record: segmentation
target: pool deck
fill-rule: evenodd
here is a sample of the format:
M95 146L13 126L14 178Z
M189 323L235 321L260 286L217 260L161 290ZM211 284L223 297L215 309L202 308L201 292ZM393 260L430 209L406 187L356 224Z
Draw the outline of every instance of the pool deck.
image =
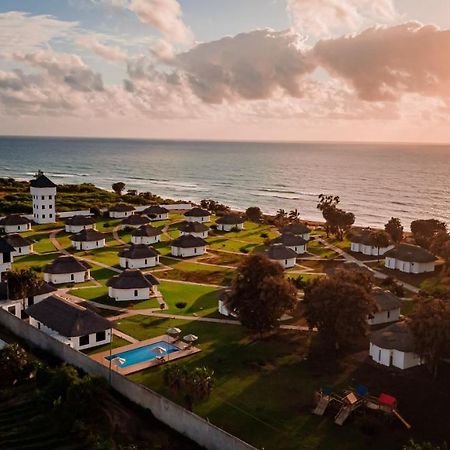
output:
M169 354L162 357L136 364L121 368L114 364L112 361L110 369L123 375L127 375L133 373L156 366L160 366L187 356L200 352L200 348L187 344L180 340L176 341L168 335L162 335L154 338L141 341L120 347L105 351L92 355L90 357L107 367L110 367L110 361L106 359L111 354L115 354L124 352L148 345L163 341L174 345L181 350Z

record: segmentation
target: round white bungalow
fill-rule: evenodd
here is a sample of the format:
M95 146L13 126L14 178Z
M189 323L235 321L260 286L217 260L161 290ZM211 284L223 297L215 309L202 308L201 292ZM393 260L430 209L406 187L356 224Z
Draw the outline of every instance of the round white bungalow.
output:
M24 237L19 234L10 234L5 237L6 241L14 248L13 256L27 255L33 252L33 240Z
M178 228L180 232L180 235L190 235L201 238L206 239L208 236L209 227L199 222L189 222L185 221L180 224Z
M152 274L148 273L144 274L139 270L135 269L135 270L128 269L109 280L107 284L109 297L117 301L147 300L158 292L157 286L159 282Z
M174 256L183 258L196 256L203 255L206 251L207 242L203 239L189 234L181 236L171 242L171 254Z
M132 244L138 245L139 244L150 245L161 241L162 230L158 228L153 227L149 225L143 225L137 229L133 230L131 234L131 240Z
M144 210L143 213L149 217L151 221L158 221L167 220L169 217L169 210L159 205L152 205Z
M55 284L72 283L81 283L90 280L90 271L91 267L87 262L78 259L72 256L60 256L44 268L44 281Z
M288 225L287 225L280 230L282 234L289 233L291 233L298 236L301 236L304 240L309 241L310 239L310 233L311 231L305 224L301 223L292 223Z
M93 229L84 229L78 233L71 236L70 238L73 248L80 251L86 251L93 250L99 248L103 248L106 244L106 240L104 234Z
M144 244L137 244L124 249L119 252L119 258L120 266L123 268L135 269L152 267L156 266L159 262L159 252L153 248L148 246Z
M414 352L415 348L415 342L414 337L407 322L398 322L380 330L373 332L370 336L370 344L369 353L372 359L377 363L389 367L393 366L402 369L407 369L422 364L421 358Z
M131 215L136 210L133 206L121 203L115 205L109 209L109 217L111 218L115 218L122 219L127 217Z
M85 229L95 229L95 218L87 216L76 215L66 219L65 224L65 231L68 233L78 233Z
M265 253L267 257L273 261L277 262L284 268L290 268L294 267L296 263L297 253L293 250L284 246L282 243L276 243L278 244L273 244L269 246Z
M244 224L245 220L238 215L234 214L228 214L220 217L216 220L217 230L221 231L228 232L235 230L241 230L244 228Z
M5 233L17 233L26 232L31 230L31 221L25 217L20 215L9 215L0 219L0 229Z
M384 290L380 288L374 288L371 293L371 295L376 305L378 310L368 318L368 323L371 325L385 324L398 321L400 317L401 299L389 291Z
M378 247L374 245L376 232L369 228L367 228L353 234L350 238L351 248L350 248L352 252L361 253L368 256L380 256L384 254L395 246L390 242L389 245L382 247Z
M15 248L8 243L5 238L0 238L0 281L1 279L1 273L11 269L11 265L13 261L14 251L15 253Z
M433 272L435 269L435 264L436 258L433 254L419 246L402 243L385 253L385 267L391 269L407 273L417 274L429 272Z
M210 212L204 209L197 207L195 207L184 213L185 219L186 221L191 222L198 222L202 223L211 221L210 220Z
M297 255L304 254L307 250L307 242L302 236L291 233L285 233L271 241L272 244L282 244L287 248L293 250Z
M133 214L122 220L121 227L123 229L129 228L133 228L136 229L142 226L148 225L150 223L150 219L146 216L137 214Z

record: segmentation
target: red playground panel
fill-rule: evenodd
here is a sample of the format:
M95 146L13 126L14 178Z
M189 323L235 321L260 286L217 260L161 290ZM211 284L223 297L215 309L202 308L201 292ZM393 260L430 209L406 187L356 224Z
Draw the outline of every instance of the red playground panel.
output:
M396 406L397 402L396 398L387 394L383 393L381 393L378 399L379 403L387 406L394 407Z

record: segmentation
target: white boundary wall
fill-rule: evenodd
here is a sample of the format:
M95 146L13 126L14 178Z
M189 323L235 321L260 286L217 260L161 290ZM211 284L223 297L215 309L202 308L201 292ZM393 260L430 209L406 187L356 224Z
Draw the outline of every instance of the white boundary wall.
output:
M4 310L0 309L0 324L17 336L23 339L32 346L37 347L90 374L101 376L108 380L111 375L111 387L132 402L150 410L156 418L181 434L186 436L201 446L211 450L256 450L256 448L210 423L204 419L178 405L157 393L142 385L135 383L124 376L113 371L110 373L108 367L102 365L79 351L75 350L31 326Z

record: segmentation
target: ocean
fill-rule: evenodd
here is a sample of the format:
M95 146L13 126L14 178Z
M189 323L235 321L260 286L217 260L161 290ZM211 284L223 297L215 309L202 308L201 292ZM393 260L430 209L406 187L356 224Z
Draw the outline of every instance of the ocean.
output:
M353 211L358 225L382 226L392 216L399 217L408 229L411 220L434 217L450 224L450 146L397 144L209 142L146 140L0 137L0 176L29 180L38 169L42 170L57 183L72 183L91 182L102 188L111 189L112 182L123 181L129 189L152 192L166 198L199 201L204 198L212 198L238 209L245 209L249 206L259 206L265 213L273 213L282 208L286 210L298 209L303 219L317 220L322 216L316 208L317 198L320 193L340 195L342 208Z

